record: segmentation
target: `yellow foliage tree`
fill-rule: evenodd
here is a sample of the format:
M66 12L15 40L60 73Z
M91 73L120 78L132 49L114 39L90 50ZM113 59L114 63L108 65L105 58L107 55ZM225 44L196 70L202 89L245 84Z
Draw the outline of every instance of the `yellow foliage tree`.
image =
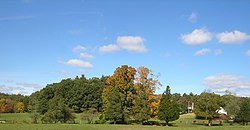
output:
M162 95L160 94L158 95L150 95L149 100L151 100L150 108L150 112L151 118L153 118L157 117L157 115L159 108L160 100Z
M32 105L29 104L28 107L28 112L32 112Z
M24 103L22 102L17 102L15 106L16 110L16 112L23 113L24 111Z
M155 76L150 69L142 66L137 69L137 75L136 75L134 88L135 90L133 106L133 118L141 123L142 123L148 120L151 116L151 111L150 113L151 108L151 104L153 100L151 98L154 94L155 91L158 86L161 86L161 83L157 80L158 76Z

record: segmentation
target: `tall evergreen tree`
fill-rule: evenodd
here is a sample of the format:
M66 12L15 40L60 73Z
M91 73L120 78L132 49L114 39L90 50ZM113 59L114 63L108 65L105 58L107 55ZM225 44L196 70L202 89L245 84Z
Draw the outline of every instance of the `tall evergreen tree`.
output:
M149 94L146 92L142 90L146 90L145 89L140 87L144 87L140 84L137 84L141 89L140 93L137 93L133 96L135 96L133 104L133 108L132 109L133 113L133 117L135 120L141 122L139 123L143 123L143 122L148 120L150 117L150 101L148 100Z
M162 98L161 99L158 113L158 117L160 120L164 120L165 121L168 126L169 124L169 122L172 121L176 120L180 117L179 116L180 111L179 106L175 100L171 97L170 88L171 87L167 86L166 91L162 94Z

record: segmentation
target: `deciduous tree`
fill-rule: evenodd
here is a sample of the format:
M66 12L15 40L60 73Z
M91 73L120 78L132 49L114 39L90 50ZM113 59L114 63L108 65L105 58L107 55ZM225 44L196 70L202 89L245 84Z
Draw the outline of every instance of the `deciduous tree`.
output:
M159 94L157 95L150 95L149 98L150 102L151 100L150 109L150 114L151 118L155 118L157 115L159 109L160 101L160 100L162 96L163 95Z
M237 122L241 122L243 126L244 125L246 125L249 121L250 123L250 99L248 98L241 98L242 102L241 102L239 111L237 112L236 119Z
M198 96L197 101L195 105L195 113L198 119L199 118L203 118L207 120L208 120L208 125L210 126L212 124L212 120L211 120L214 116L218 116L218 113L216 112L220 107L224 107L225 105L225 103L221 97L222 96L213 93L203 92Z
M74 122L74 118L75 118L72 114L72 113L69 108L68 108L64 102L64 98L63 100L62 96L58 95L59 96L55 96L51 101L50 99L49 106L49 110L47 111L42 119L43 122L49 123L53 123L62 122L60 123Z
M234 96L236 95L228 94L223 96L222 97L225 102L225 106L224 108L227 112L228 116L229 116L234 119L235 119L235 117L240 109L240 97Z
M23 113L24 111L24 103L22 102L17 102L15 106L15 111L19 113Z
M136 74L136 70L132 67L126 66L128 65L124 65L122 66L117 68L112 76L108 77L105 87L103 90L102 96L104 109L104 112L106 119L115 121L116 122L118 121L122 123L127 123L131 115L132 103L134 96L133 98L134 91L135 93L134 86L134 75Z
M0 112L3 113L10 113L14 112L14 105L12 100L10 99L1 98L0 101Z
M158 77L154 75L151 70L145 67L139 67L137 70L137 75L136 75L134 87L135 91L134 97L133 106L132 110L134 119L142 123L150 118L150 106L153 101L151 98L154 94L155 90L158 85L162 85L160 83L156 78Z

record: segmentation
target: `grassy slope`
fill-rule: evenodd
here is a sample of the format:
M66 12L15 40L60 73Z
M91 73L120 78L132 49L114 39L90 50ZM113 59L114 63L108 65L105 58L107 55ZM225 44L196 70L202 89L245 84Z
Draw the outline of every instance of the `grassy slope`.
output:
M15 124L0 124L0 130L166 130L164 129L173 130L222 130L226 129L235 130L249 130L250 126L241 126L236 124L232 126L227 125L229 124L224 124L224 126L214 126L210 127L202 125L207 122L204 120L197 120L195 119L193 114L189 114L181 115L180 119L174 122L174 126L170 127L166 126L152 126L132 125L116 125L102 124L104 125L95 124L30 124L31 120L31 114L26 113L4 114L0 113L0 120L15 120ZM80 115L78 115L80 114L76 115L77 119L77 122L81 123L80 122ZM194 120L197 121L195 125L192 124ZM84 121L81 122L82 123L84 123Z
M32 118L30 117L33 116L29 113L0 113L0 120L5 120L10 123L26 124L28 124L32 122Z

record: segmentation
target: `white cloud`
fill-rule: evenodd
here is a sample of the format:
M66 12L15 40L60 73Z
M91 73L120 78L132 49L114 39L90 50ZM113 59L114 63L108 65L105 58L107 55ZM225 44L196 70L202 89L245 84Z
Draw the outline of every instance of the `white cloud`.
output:
M117 39L117 45L122 49L132 52L146 52L147 50L143 43L144 43L144 39L138 36L119 36Z
M195 55L200 56L208 54L213 52L213 54L217 56L218 55L220 55L224 52L220 49L218 49L214 50L214 51L207 48L202 48L204 49L198 50L195 54Z
M246 53L247 56L250 57L250 51L249 49Z
M66 64L72 66L80 67L89 68L93 68L93 65L91 63L87 62L77 59L71 59L67 61Z
M34 92L37 91L43 87L44 86L38 85L40 84L31 83L23 82L19 82L12 80L1 80L0 82L4 83L1 85L0 86L0 92L11 94L18 94L29 95Z
M224 52L220 49L216 49L214 52L215 55L220 55Z
M205 28L200 28L202 29L196 29L191 33L182 35L181 38L183 42L189 45L198 45L203 44L212 40L212 33L207 31Z
M147 48L144 45L144 39L142 37L136 36L119 36L117 39L115 44L113 44L105 45L99 48L99 51L103 53L107 53L114 52L122 50L125 50L131 52L135 52L140 53L147 52Z
M31 88L38 89L42 88L42 86L37 84L31 83L17 82L16 81L16 85L18 85L22 86L26 88Z
M188 19L190 22L195 23L196 22L198 17L197 13L193 12L192 12L190 16L189 15Z
M27 92L25 92L25 88L24 87L12 86L0 85L0 92L6 93L9 94L27 94Z
M113 44L108 44L110 45L105 45L99 48L99 51L102 53L110 53L115 52L120 50L120 49L117 45Z
M235 75L221 74L217 74L219 75L209 76L204 79L204 85L208 88L212 90L214 92L226 92L224 91L229 90L230 92L234 92L239 91L243 89L244 90L250 90L250 81L246 81L244 77L242 76Z
M77 53L83 51L87 50L87 48L83 46L79 45L73 48L73 52Z
M93 55L86 53L80 53L80 57L82 58L89 59L93 59L95 57Z
M248 40L250 40L250 35L247 34L243 32L241 32L237 30L236 30L232 32L224 32L220 33L217 35L217 39L218 39L220 43L227 44L237 44L242 43Z
M58 63L67 65L77 67L81 67L89 69L94 67L93 66L90 62L88 62L80 59L76 59L72 58L72 59L67 60L69 61L59 60L58 59ZM89 59L93 59L94 57L94 56L86 52L82 52L85 51L87 51L87 48L83 46L79 45L77 46L72 49L74 53L80 54L79 55L80 58ZM63 72L60 74L68 74L64 72Z
M204 48L200 50L195 53L195 55L198 55L199 56L207 54L211 52L211 50L207 48Z

